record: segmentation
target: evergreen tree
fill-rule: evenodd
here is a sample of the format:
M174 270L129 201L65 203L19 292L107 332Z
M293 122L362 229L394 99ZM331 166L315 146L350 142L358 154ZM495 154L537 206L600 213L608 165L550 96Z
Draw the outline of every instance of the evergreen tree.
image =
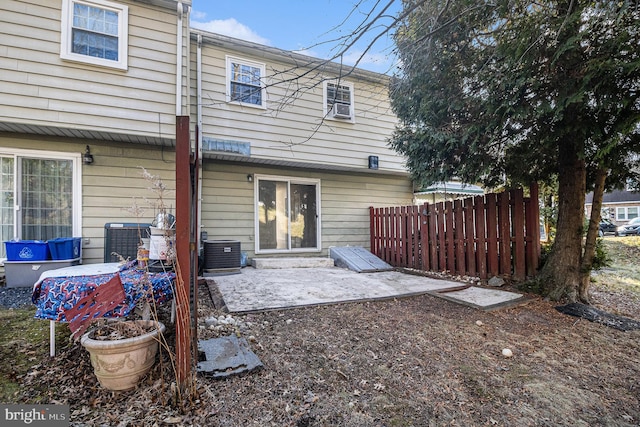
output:
M395 35L402 67L392 84L392 106L400 119L391 141L392 148L407 156L409 169L417 182L428 184L457 177L468 183L481 182L490 187L558 179L558 213L557 234L549 257L539 276L545 294L554 299L588 302L589 275L594 254L602 195L606 188L618 188L630 179L638 180L638 162L640 151L640 9L636 2L628 0L552 0L548 1L504 0L404 0L404 13ZM587 239L583 245L584 204L586 192L593 189L595 193Z

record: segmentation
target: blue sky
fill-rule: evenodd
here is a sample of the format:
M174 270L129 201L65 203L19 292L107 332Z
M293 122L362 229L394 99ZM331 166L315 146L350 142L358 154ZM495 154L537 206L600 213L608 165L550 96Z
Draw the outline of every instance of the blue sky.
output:
M191 23L193 27L287 50L297 51L320 58L329 58L339 47L338 39L352 33L354 29L365 20L365 14L376 6L377 0L192 0ZM360 68L388 74L392 68L392 54L393 42L390 36L384 35L358 64ZM352 65L375 36L382 30L378 27L373 29L348 52L344 59L345 64ZM396 15L402 2L396 0L388 12ZM382 5L377 5L376 11L382 10ZM388 1L384 0L379 3L386 5ZM356 3L359 7L354 9Z

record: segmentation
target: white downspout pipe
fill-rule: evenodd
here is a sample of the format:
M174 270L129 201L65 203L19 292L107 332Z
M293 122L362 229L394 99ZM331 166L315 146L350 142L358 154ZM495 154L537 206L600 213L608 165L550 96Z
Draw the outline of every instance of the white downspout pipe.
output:
M196 65L196 69L197 99L197 123L199 131L198 134L198 147L202 150L202 84L202 35L198 34L197 39Z
M183 42L183 13L184 11L182 2L177 2L177 42L176 65L176 116L182 116L182 79L183 75L182 68Z
M199 168L198 178L197 199L197 205L199 222L197 225L198 241L199 243L202 229L202 199L203 165L204 161L203 157L202 136L203 131L202 108L202 35L198 34L197 39L196 66L197 118L197 142L199 165L196 166Z

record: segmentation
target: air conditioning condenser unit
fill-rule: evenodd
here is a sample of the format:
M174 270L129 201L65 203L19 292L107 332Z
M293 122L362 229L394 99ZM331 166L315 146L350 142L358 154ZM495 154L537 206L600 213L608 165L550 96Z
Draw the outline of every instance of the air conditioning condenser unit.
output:
M241 267L241 245L240 241L234 240L207 240L203 242L204 248L204 277L208 276L240 273Z

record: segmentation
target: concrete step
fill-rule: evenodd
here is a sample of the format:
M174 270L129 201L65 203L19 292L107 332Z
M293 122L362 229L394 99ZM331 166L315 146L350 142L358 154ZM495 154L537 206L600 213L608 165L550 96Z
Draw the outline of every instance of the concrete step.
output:
M327 257L298 257L294 258L290 257L288 258L253 258L252 262L252 266L257 269L275 269L298 268L319 268L334 267L334 260Z

